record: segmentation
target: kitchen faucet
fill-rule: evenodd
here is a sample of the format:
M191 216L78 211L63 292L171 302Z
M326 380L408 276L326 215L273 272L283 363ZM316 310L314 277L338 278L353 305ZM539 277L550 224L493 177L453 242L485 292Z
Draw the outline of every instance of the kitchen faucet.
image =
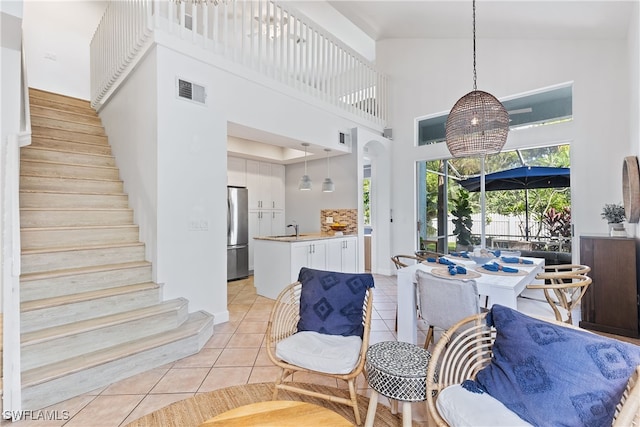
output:
M286 226L287 228L292 227L293 227L295 231L296 239L300 238L299 237L299 226L294 220L293 223Z

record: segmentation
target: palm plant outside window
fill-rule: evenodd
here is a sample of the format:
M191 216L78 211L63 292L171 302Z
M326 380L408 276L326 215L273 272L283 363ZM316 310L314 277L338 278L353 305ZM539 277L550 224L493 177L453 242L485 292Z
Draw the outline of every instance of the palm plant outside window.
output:
M419 195L420 248L440 251L453 250L460 247L479 244L479 193L466 191L456 182L479 173L479 158L461 158L425 162L417 168L423 171L418 183L424 193ZM530 217L529 238L526 245L532 249L570 252L570 221L570 187L528 190L528 208ZM526 200L523 190L489 191L486 195L487 229L487 246L526 240L525 220ZM505 152L486 157L487 173L510 169L524 165L535 166L569 167L569 145ZM470 228L471 232L467 233L466 228ZM473 222L469 227L469 218Z

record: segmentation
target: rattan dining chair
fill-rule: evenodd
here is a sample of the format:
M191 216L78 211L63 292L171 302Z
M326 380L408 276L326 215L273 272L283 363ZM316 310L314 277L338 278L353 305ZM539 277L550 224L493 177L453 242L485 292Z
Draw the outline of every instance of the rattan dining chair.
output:
M556 265L549 265L544 267L544 272L538 274L535 278L540 279L553 280L559 277L561 279L565 276L569 274L576 275L586 275L590 272L591 268L586 265L574 264L560 264Z
M547 279L551 282L549 283L539 283L527 285L527 289L534 290L542 290L544 294L546 301L551 309L556 320L570 324L573 324L572 315L572 311L577 308L586 291L592 282L591 278L587 276L570 273L555 273L551 276L547 276L549 273L540 273L537 277ZM540 302L530 299L520 298L518 301L518 310L534 314L543 315L541 312L536 310L535 305ZM565 315L561 312L564 311Z
M275 382L273 398L275 401L280 389L347 405L352 407L357 425L362 424L358 407L356 381L359 375L363 372L366 352L369 346L369 339L373 299L373 290L369 287L365 293L360 317L362 330L361 340L356 348L353 339L347 343L344 339L357 338L353 336L340 336L321 333L305 337L304 345L297 341L297 347L291 348L292 338L308 331L299 331L301 297L304 285L299 281L287 286L278 296L270 316L265 339L268 357L281 370ZM296 372L311 373L347 382L349 398L316 392L284 381ZM340 278L348 275L343 273L334 273L331 279L324 282L347 288L354 286L353 282L342 283ZM289 354L294 353L300 359L295 362L283 355L285 345L290 349ZM347 359L353 360L353 368L342 366L338 369L335 365L344 365ZM351 277L368 276L373 285L373 279L370 274L350 274ZM328 313L326 299L323 303L323 315ZM351 307L345 307L339 310L335 308L334 312L342 310L351 311ZM314 305L309 301L305 301L309 306ZM325 353L332 357L324 358ZM324 272L330 274L334 272Z
M446 254L435 251L427 250L415 250L415 255L425 260L428 258L438 258L443 256Z
M391 259L397 269L404 268L412 264L415 264L424 261L424 258L414 255L404 255L395 255L391 257Z
M568 280L564 278L567 274L572 275L587 275L591 269L588 265L572 264L559 264L557 265L549 265L545 266L543 272L537 274L535 278L539 281L549 284L550 283L561 283ZM540 301L546 301L546 298L540 289L534 288L529 289L525 288L519 297ZM557 301L554 292L553 294L549 294L551 298Z
M398 270L402 268L408 267L410 264L414 264L422 262L426 259L415 255L395 255L390 258ZM397 310L396 308L395 325L395 332L398 328L398 321Z

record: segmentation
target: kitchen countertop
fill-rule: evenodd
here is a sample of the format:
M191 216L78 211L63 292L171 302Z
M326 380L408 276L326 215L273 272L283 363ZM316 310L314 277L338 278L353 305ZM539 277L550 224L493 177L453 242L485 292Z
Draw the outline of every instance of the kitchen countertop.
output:
M265 240L283 242L295 242L317 240L331 239L349 237L355 237L358 235L354 234L337 235L324 233L301 233L297 239L295 235L272 236L268 236L254 237L255 240Z

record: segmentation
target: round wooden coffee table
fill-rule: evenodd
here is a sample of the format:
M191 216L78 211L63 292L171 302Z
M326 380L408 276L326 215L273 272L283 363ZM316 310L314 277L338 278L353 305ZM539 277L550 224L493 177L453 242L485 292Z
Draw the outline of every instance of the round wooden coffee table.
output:
M276 400L249 404L227 411L205 421L199 427L216 427L220 426L231 427L269 426L280 427L297 427L309 424L310 420L313 420L313 425L319 427L325 426L329 427L341 427L354 426L351 422L333 411L317 405L298 401L280 401Z

